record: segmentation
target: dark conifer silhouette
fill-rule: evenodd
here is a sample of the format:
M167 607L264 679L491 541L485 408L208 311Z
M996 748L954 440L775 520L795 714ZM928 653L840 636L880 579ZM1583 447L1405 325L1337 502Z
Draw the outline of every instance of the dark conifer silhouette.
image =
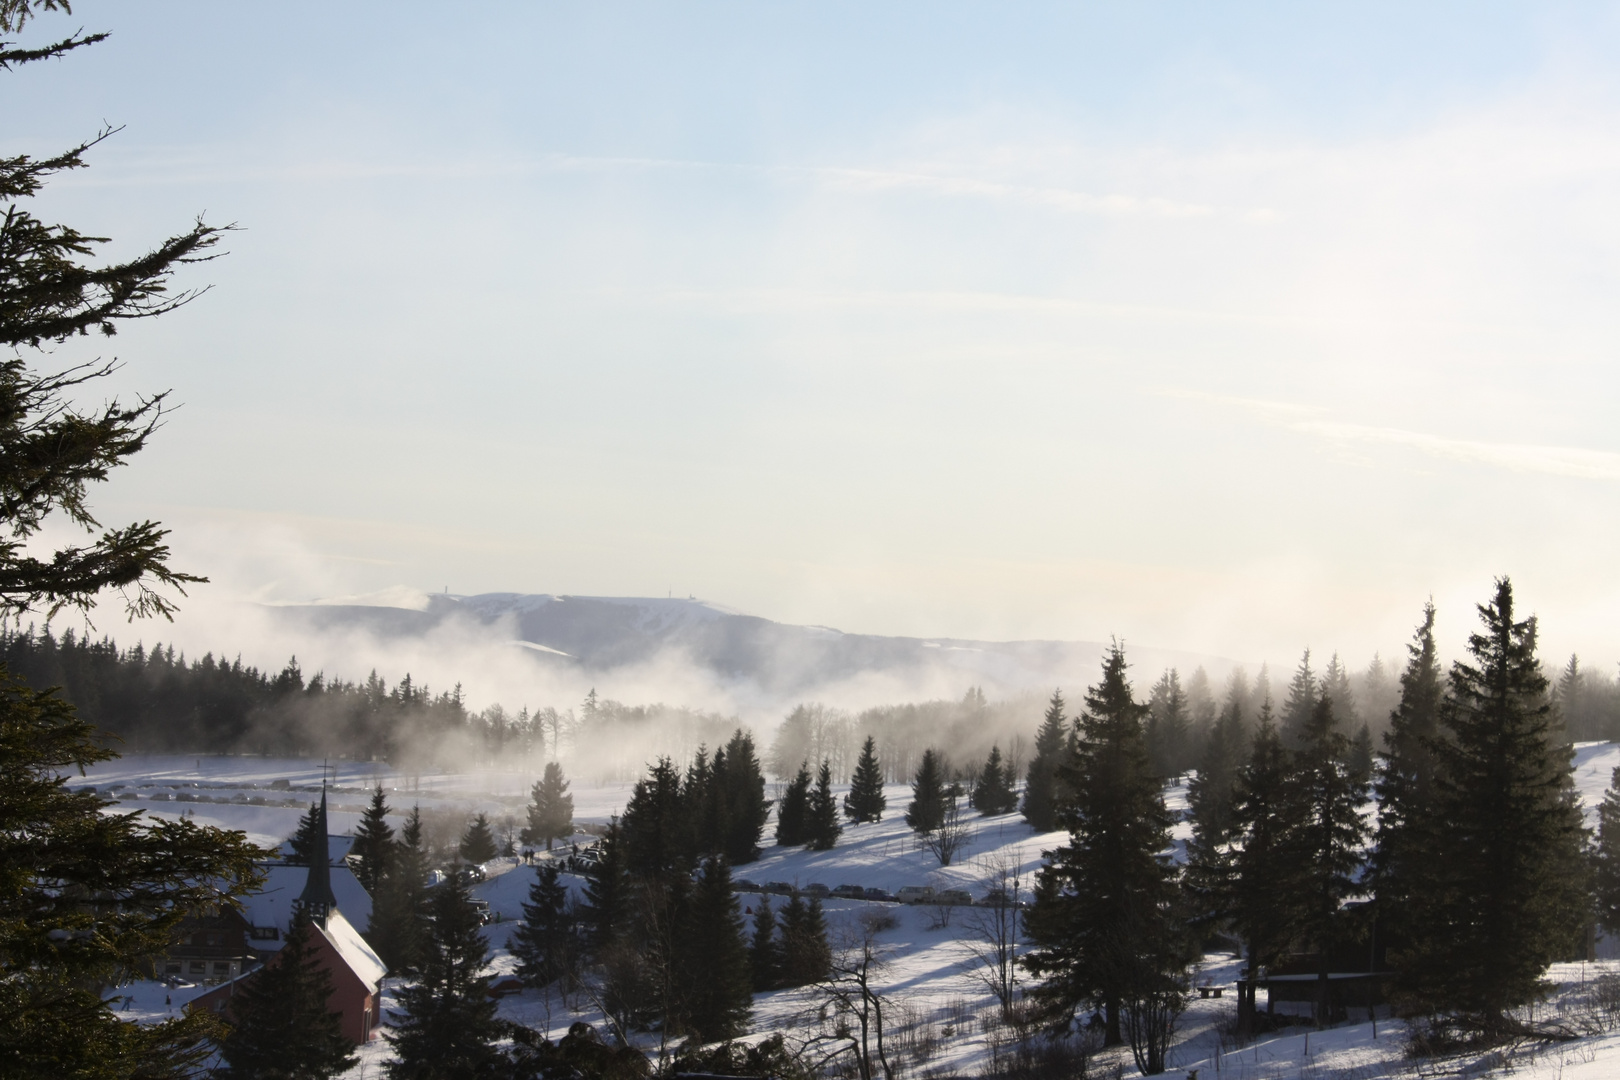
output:
M527 810L527 823L519 836L525 845L537 845L543 841L550 851L554 841L567 838L573 831L573 799L559 763L553 761L546 764L541 780L534 784L531 791L531 802Z
M481 974L488 955L478 916L463 882L454 875L434 889L430 905L432 928L417 982L396 992L402 1010L392 1013L394 1027L385 1034L398 1058L383 1066L393 1080L425 1080L430 1077L475 1077L494 1074L505 1060L495 1045L505 1031L496 1017L496 1003L488 994L488 979Z
M476 865L488 862L497 857L498 849L486 814L480 812L474 818L461 838L458 850L461 858L469 863Z
M883 776L876 749L876 739L869 734L864 741L851 781L851 789L844 801L845 814L856 824L876 823L880 821L886 808L886 799L883 792Z
M1017 808L1018 800L1011 771L1004 763L998 745L993 745L989 755L980 772L969 799L970 805L984 816L993 816L1008 813Z
M1147 755L1143 727L1148 708L1132 699L1124 652L1116 643L1105 658L1101 681L1088 690L1074 761L1059 772L1072 796L1060 819L1069 832L1069 842L1052 852L1042 870L1026 929L1035 946L1025 963L1042 982L1035 995L1056 1011L1065 1012L1087 1002L1103 1012L1105 1043L1123 1043L1122 1010L1145 996L1174 995L1179 974L1177 928L1172 919L1175 871L1163 854L1169 846L1170 817Z
M839 820L837 801L832 791L830 763L824 759L819 769L816 786L810 795L807 809L806 842L811 850L826 851L834 847L842 830Z
M519 961L517 975L529 986L539 988L573 975L576 969L576 938L574 922L568 903L568 890L561 880L561 864L555 861L544 861L537 866L535 880L530 884L527 901L522 905L523 920L512 936L511 952Z
M731 1039L745 1032L751 1009L753 973L730 873L723 857L710 857L703 862L693 889L680 918L680 930L675 946L675 972L681 986L678 1010L681 1028L697 1044Z
M802 763L796 775L784 792L778 810L778 819L775 837L778 844L784 846L796 846L808 842L808 824L811 777L807 763Z
M764 992L775 989L780 985L782 964L781 946L776 937L777 921L767 896L761 895L754 911L753 933L750 948L750 958L754 992Z
M231 1028L219 1047L227 1067L216 1074L236 1080L259 1080L265 1076L320 1080L342 1073L358 1062L351 1043L342 1033L340 1015L329 1010L328 1001L334 989L331 976L310 950L310 936L315 933L308 919L297 913L284 945L263 968L243 981L232 998L229 1013Z
M924 753L913 779L912 788L912 800L906 812L905 821L912 830L920 834L930 833L938 829L944 821L947 807L947 799L944 770L939 753L930 747Z
M1022 808L1023 816L1037 832L1049 832L1057 829L1057 814L1062 798L1057 778L1057 771L1065 756L1069 741L1069 726L1065 716L1065 703L1060 691L1055 690L1035 739L1035 754L1029 766Z
M355 876L375 899L378 887L393 858L394 846L394 831L386 819L389 809L380 782L375 787L371 801L356 831L350 854L355 860Z

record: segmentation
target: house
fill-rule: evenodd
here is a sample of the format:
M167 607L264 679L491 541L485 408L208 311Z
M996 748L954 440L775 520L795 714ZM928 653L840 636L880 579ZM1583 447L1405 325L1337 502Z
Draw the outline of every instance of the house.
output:
M274 964L290 929L293 906L299 907L311 917L302 932L313 935L308 944L318 966L330 974L333 987L327 1007L340 1016L342 1033L357 1045L371 1039L380 1019L380 985L386 973L385 965L345 915L333 883L337 875L329 860L318 860L308 867L282 867L304 873L303 889L295 897L280 895L267 905L246 901L250 939L266 956L265 964ZM190 1006L227 1014L235 995L260 969L256 969L220 985L191 1001ZM326 831L326 799L323 791L318 818L320 831ZM276 938L250 936L274 930ZM369 920L369 896L365 899L366 916ZM361 897L365 891L355 882Z
M234 979L257 966L259 960L251 941L252 926L240 912L228 907L220 907L200 916L186 917L177 927L173 944L156 964L154 975L165 978L182 978L191 982L209 985Z

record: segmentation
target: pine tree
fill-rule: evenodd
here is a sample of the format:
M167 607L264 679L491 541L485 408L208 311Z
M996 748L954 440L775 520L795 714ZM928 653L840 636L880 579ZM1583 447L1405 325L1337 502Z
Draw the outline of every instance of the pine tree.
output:
M573 918L568 906L568 889L560 880L561 865L555 861L546 861L537 865L535 880L530 884L527 901L522 905L523 922L512 934L511 952L519 960L517 975L530 987L543 988L574 973L576 937Z
M1434 745L1440 730L1439 716L1445 691L1434 636L1436 609L1431 601L1424 606L1423 618L1408 646L1408 662L1400 677L1400 701L1391 715L1375 789L1379 809L1376 841L1369 864L1381 922L1396 940L1410 936L1408 922L1417 897L1428 889L1429 860L1426 854L1438 841L1437 807L1438 769Z
M679 1011L682 1028L694 1043L709 1043L733 1038L745 1032L751 1009L752 968L728 866L723 858L710 857L702 864L689 902L685 904L675 951L677 976L682 984Z
M494 859L499 852L486 814L480 812L474 818L461 838L458 851L462 859L474 865L480 865Z
M1311 717L1299 734L1302 743L1293 765L1300 820L1293 832L1300 878L1299 927L1304 945L1316 953L1319 983L1316 1017L1318 1027L1330 1022L1329 969L1332 949L1342 933L1341 905L1356 886L1366 828L1360 812L1363 790L1351 775L1347 763L1350 742L1335 727L1333 698L1323 695L1316 700Z
M1290 684L1281 715L1280 734L1286 747L1292 750L1300 747L1301 733L1309 722L1319 695L1319 685L1310 664L1310 651L1307 647Z
M419 807L413 807L394 846L388 866L375 894L366 937L391 972L399 974L415 970L421 961L426 942L425 920L427 857L422 838L422 826Z
M791 987L807 985L827 977L831 964L831 951L827 941L824 916L819 899L812 897L808 903L796 890L782 912L782 984Z
M1358 789L1365 790L1373 779L1375 757L1370 726L1364 721L1357 730L1354 739L1350 741L1346 763L1350 774Z
M1572 780L1573 751L1561 742L1547 698L1547 683L1535 655L1536 620L1515 621L1511 582L1501 577L1491 602L1478 608L1485 629L1468 638L1469 662L1454 662L1441 718L1446 738L1434 742L1440 771L1435 810L1447 829L1446 840L1425 853L1435 873L1417 902L1415 941L1398 962L1401 987L1419 1004L1455 1012L1462 1022L1490 1040L1519 1030L1509 1011L1537 997L1547 965L1571 950L1585 915L1582 866L1585 831Z
M1246 946L1248 991L1239 1003L1239 1024L1245 1034L1251 1030L1254 1006L1253 989L1261 971L1281 958L1301 921L1297 897L1303 892L1297 835L1301 815L1300 802L1289 756L1271 719L1271 706L1263 702L1248 761L1240 772L1232 816L1233 844L1225 905L1234 929Z
M319 823L318 805L312 801L308 810L301 817L295 832L289 840L291 851L285 855L283 861L290 865L301 866L311 865L324 838L318 839Z
M1151 766L1158 777L1167 778L1178 775L1186 766L1189 723L1187 698L1182 688L1177 670L1170 667L1152 689L1145 735Z
M939 828L945 817L947 797L942 766L938 752L929 747L924 753L913 779L912 788L913 798L905 816L906 824L917 834L928 834Z
M394 832L385 819L389 811L380 782L375 787L370 805L364 814L355 835L351 853L357 860L355 872L357 878L370 895L376 896L378 887L392 859L394 846Z
M863 744L851 782L851 789L844 801L845 814L856 824L879 823L886 808L886 799L883 792L883 776L877 754L875 737L868 735Z
M969 800L971 806L985 816L993 816L1008 813L1017 808L1018 799L1013 787L1013 777L1010 770L1004 766L998 745L994 745L980 773Z
M781 948L776 938L777 921L767 895L760 895L759 905L754 912L754 925L750 953L753 990L757 993L773 990L780 985L782 965Z
M1184 888L1191 901L1191 918L1202 927L1218 919L1223 909L1223 891L1231 868L1228 847L1234 828L1234 808L1242 767L1246 756L1241 709L1235 700L1223 708L1211 729L1196 770L1189 783L1188 797L1192 823L1192 835L1188 841Z
M521 843L532 846L544 842L548 851L552 849L554 840L565 839L572 834L574 803L559 763L553 761L546 764L541 780L532 785L530 805L527 810L527 824L520 834Z
M738 728L724 748L724 769L718 779L725 806L724 843L719 849L733 866L751 863L760 856L760 842L772 803L765 796L765 780L752 735Z
M1599 809L1598 841L1594 855L1594 891L1599 922L1610 931L1620 928L1620 767L1616 767L1611 776L1611 782Z
M392 1080L427 1080L439 1077L477 1077L496 1073L504 1059L495 1044L504 1031L496 1016L496 1003L488 994L488 979L480 974L488 957L478 915L464 883L453 875L434 889L430 907L433 928L417 982L396 992L402 1011L393 1013L394 1027L386 1035L398 1059L384 1064Z
M218 1047L227 1067L216 1074L235 1080L258 1080L265 1077L283 1077L292 1080L324 1080L350 1069L358 1060L341 1029L341 1017L327 1006L334 989L331 976L310 949L310 936L318 932L301 912L296 913L285 943L263 968L241 983L230 1005L231 1028Z
M1023 815L1036 832L1049 832L1058 828L1058 810L1062 799L1057 780L1057 771L1064 758L1068 740L1068 725L1065 715L1065 704L1060 690L1054 692L1035 739L1035 753L1029 765L1022 808Z
M1170 845L1170 818L1148 757L1142 725L1149 709L1132 698L1123 649L1115 643L1105 659L1101 682L1088 689L1075 758L1060 774L1073 796L1060 819L1069 831L1069 842L1049 854L1026 928L1035 946L1025 964L1042 982L1035 992L1049 1007L1065 1012L1085 1001L1103 1009L1107 1045L1122 1043L1121 1009L1145 985L1173 976L1176 928L1170 913L1174 898L1174 871L1164 853Z
M658 759L648 775L635 783L620 824L623 841L626 869L633 875L660 881L686 873L691 865L694 822L683 794L681 778L673 762L666 757Z
M611 820L597 847L598 859L586 870L585 903L580 919L587 929L587 939L592 947L600 951L615 941L629 920L632 887L625 855L622 828L617 818Z
M830 763L824 758L819 770L816 787L811 793L808 802L806 839L810 850L823 851L833 849L842 830L839 820L837 801L832 791Z
M806 762L801 764L797 774L784 792L778 812L778 820L775 836L777 844L783 846L796 846L807 842L811 776Z
M1333 714L1339 730L1346 733L1356 731L1362 724L1350 683L1348 671L1336 652L1331 655L1319 682L1320 695L1332 701Z

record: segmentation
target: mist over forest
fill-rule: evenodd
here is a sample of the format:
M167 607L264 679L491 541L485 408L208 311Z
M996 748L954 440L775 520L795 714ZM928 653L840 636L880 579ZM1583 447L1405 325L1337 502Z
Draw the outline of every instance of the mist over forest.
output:
M278 670L256 668L229 647L191 657L167 644L121 646L112 638L30 625L0 631L0 660L36 685L53 685L88 718L122 741L123 751L325 757L386 762L403 770L536 770L547 760L565 761L573 774L605 781L633 779L654 759L666 757L683 766L743 727L759 738L768 771L785 781L804 763L827 762L835 775L849 775L863 740L874 737L887 781L909 779L926 749L940 752L953 774L967 778L996 746L1019 775L1027 762L1036 730L1056 691L1074 714L1097 669L1058 652L1071 673L1048 684L987 691L969 672L951 672L964 685L960 695L894 693L897 682L874 684L872 694L890 694L857 706L830 703L813 692L772 712L719 709L681 700L618 700L611 668L577 700L560 697L554 684L537 683L549 699L492 702L475 708L463 683L433 686L404 675L392 683L377 673L307 672L295 656ZM1318 696L1331 697L1337 725L1365 757L1378 748L1400 694L1397 659L1376 654L1362 667L1304 650L1292 670L1228 665L1224 677L1212 677L1205 665L1151 667L1127 648L1135 694L1151 707L1146 733L1155 770L1166 778L1194 770L1223 715L1246 731L1269 701L1285 731L1301 722ZM1620 688L1611 672L1570 657L1549 679L1562 726L1569 741L1620 739ZM758 681L779 683L781 676L766 669ZM324 639L311 627L309 643L318 649ZM1141 650L1150 662L1165 654ZM802 684L804 661L793 678Z

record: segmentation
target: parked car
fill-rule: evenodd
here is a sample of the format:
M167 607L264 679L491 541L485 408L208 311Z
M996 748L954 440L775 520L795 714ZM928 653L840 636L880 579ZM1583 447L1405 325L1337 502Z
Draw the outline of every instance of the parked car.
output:
M825 884L817 882L812 882L804 887L803 891L805 895L817 898L827 898L832 892Z
M905 886L900 889L896 896L899 902L907 904L925 903L933 899L934 891L931 886Z
M489 924L493 918L488 900L480 899L470 899L469 904L478 913L480 924L485 925Z
M897 898L892 894L883 889L874 887L870 887L864 890L864 899L873 902L894 902Z
M761 886L754 882L748 879L735 879L733 882L734 891L745 892L758 892L762 891Z
M788 895L795 891L793 886L784 882L770 882L765 885L763 891L769 893L781 895Z
M954 905L971 906L973 902L971 894L964 890L956 889L948 889L937 892L933 898L933 903L941 905Z
M846 899L865 899L865 889L861 886L850 884L841 884L831 890L831 896Z

